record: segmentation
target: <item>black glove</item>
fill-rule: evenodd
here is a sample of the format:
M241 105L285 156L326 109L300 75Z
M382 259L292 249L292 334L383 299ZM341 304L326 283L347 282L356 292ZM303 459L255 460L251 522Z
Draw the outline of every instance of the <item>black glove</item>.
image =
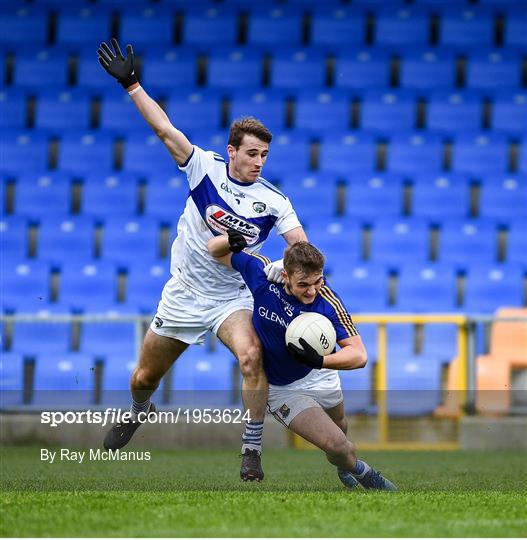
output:
M235 253L239 253L247 246L247 242L244 236L239 232L233 229L228 229L229 248L231 252Z
M311 346L302 338L300 338L299 342L303 349L302 349L291 343L287 344L287 348L290 354L296 358L299 362L305 365L314 369L321 369L323 366L323 356L321 355Z
M138 82L138 80L134 72L132 45L128 44L126 49L127 55L125 59L123 56L116 38L111 38L111 44L114 50L113 52L104 41L97 50L98 58L99 62L103 68L121 84L125 89Z

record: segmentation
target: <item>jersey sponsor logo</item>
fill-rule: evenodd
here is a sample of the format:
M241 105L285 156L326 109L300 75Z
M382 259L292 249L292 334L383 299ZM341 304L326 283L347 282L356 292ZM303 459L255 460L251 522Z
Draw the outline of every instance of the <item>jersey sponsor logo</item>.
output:
M294 309L292 305L284 299L282 298L281 297L280 291L276 285L272 284L269 285L269 290L275 294L281 301L285 312L288 316L293 317L294 313Z
M260 213L264 212L266 208L266 204L262 202L254 202L253 204L253 208L255 212Z
M241 233L247 241L248 246L257 243L261 228L247 221L241 217L226 210L217 205L213 204L207 207L205 213L206 221L210 228L221 234L226 234L229 229L233 229Z
M220 186L222 190L223 190L237 198L245 198L245 194L243 193L237 192L239 193L234 192L224 181Z
M262 306L261 305L258 309L259 316L263 318L276 323L285 328L287 328L288 324L286 320L276 313Z

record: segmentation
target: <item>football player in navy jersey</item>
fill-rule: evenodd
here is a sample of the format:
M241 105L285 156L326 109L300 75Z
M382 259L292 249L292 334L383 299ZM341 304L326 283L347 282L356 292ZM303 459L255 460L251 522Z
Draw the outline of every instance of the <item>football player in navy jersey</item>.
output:
M363 368L367 361L366 350L349 314L337 293L327 284L323 275L324 257L318 249L307 241L299 241L286 249L284 256L283 284L269 282L263 269L269 261L260 255L243 251L246 244L246 238L238 231L230 230L227 235L218 236L208 241L209 252L223 264L239 271L254 296L253 323L263 347L264 366L269 382L268 408L275 418L294 432L324 451L330 463L336 466L340 480L350 489L360 485L367 489L396 490L394 485L363 461L357 458L355 445L346 438L347 424L338 370ZM302 312L316 312L328 317L335 328L339 350L323 357L304 340L300 339L300 347L286 343L285 335L288 324Z
M131 383L133 421L117 423L106 436L104 446L108 449L118 449L127 444L140 424L140 414L155 410L150 398L158 386L162 377L189 345L203 343L207 332L212 331L237 357L243 378L242 393L244 404L251 417L242 436L242 461L240 475L243 480L262 480L264 476L260 459L262 432L269 385L262 365L261 345L251 322L253 299L239 273L234 270L227 271L208 254L207 241L214 236L235 228L246 240L248 250L257 252L274 227L288 245L307 237L287 197L260 176L267 158L272 135L262 123L251 117L235 121L231 127L227 148L228 162L220 155L191 144L187 137L173 125L163 110L140 85L134 70L134 59L131 45L127 45L126 56L122 54L117 41L113 38L110 45L103 42L97 52L100 65L127 91L138 110L188 178L189 194L184 211L178 222L178 233L171 250L171 278L164 287L156 314L145 337L138 366L132 374ZM268 277L280 275L282 264L278 261L267 266Z

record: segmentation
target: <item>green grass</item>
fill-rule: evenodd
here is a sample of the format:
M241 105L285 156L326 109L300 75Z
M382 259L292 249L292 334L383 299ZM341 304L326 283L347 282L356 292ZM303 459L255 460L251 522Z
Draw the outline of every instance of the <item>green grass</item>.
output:
M238 478L239 460L234 450L154 451L150 462L97 462L45 464L40 462L40 447L11 447L1 449L0 460L2 486L1 499L0 532L1 536L144 536L148 537L167 536L256 536L261 537L290 536L342 537L423 536L485 537L523 536L527 530L526 503L526 454L519 452L368 452L361 456L382 471L400 487L400 493L348 492L341 486L334 471L319 451L266 450L264 455L265 481L261 484L244 484Z

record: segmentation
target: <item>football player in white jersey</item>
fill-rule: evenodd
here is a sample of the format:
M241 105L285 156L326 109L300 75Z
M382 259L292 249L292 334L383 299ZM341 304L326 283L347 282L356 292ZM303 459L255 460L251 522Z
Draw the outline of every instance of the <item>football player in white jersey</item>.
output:
M242 234L250 250L258 251L274 226L289 245L307 238L288 199L260 176L267 157L272 136L262 123L253 118L242 119L231 126L227 149L229 160L227 164L219 155L192 145L183 133L174 127L165 113L140 85L134 71L132 46L128 44L125 58L122 54L116 39L111 39L112 48L103 42L97 52L102 67L126 89L135 105L151 128L162 141L182 171L186 172L190 190L185 209L178 222L178 235L172 246L171 271L172 277L164 287L156 315L144 339L138 366L132 374L131 383L133 421L115 424L106 437L103 445L108 449L118 449L127 444L140 424L138 414L156 411L149 398L157 388L162 377L188 345L203 343L206 332L212 330L238 359L243 379L242 394L245 408L251 412L242 437L242 462L240 475L243 480L262 480L264 476L260 461L262 432L268 393L268 382L263 368L261 344L252 325L253 298L239 273L233 270L227 272L207 251L207 241L233 228ZM282 265L279 261L267 269L269 278L274 279L281 274Z

